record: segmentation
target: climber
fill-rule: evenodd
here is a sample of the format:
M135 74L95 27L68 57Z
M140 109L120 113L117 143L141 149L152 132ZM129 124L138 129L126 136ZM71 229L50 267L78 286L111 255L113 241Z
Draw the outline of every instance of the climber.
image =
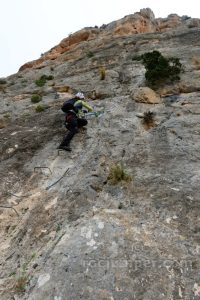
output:
M75 97L69 100L65 101L61 109L66 114L65 117L65 125L66 127L69 131L66 135L58 148L59 149L67 151L71 151L70 144L70 142L75 134L79 132L79 128L83 128L82 127L87 125L87 121L84 117L84 113L93 111L92 107L86 102L82 100L86 98L82 92L78 92L75 96ZM87 110L83 110L84 107Z

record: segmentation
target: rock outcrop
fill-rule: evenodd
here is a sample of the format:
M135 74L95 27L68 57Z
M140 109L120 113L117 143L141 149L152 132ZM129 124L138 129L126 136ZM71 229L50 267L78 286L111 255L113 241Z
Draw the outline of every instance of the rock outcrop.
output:
M134 90L132 94L132 98L137 102L153 104L156 104L161 102L160 100L160 96L155 93L151 88L147 87L141 87L139 88Z
M199 79L200 37L199 20L171 15L166 19L156 19L150 9L144 9L139 12L99 28L86 28L65 39L39 59L23 66L18 73L1 80L0 95L0 231L0 300L78 300L162 300L197 300L200 296L199 265L200 246L199 242L199 203L200 185L199 141L200 87ZM72 153L58 152L57 147L67 131L63 125L64 116L60 108L64 100L71 97L78 91L83 91L96 111L100 112L98 117L89 114L87 130L81 131L72 140ZM178 57L185 68L179 81L156 86L153 90L146 86L144 65L134 57L156 49L168 57ZM38 86L38 80L45 75L47 79L43 86ZM32 103L36 95L40 102Z
M72 34L66 38L62 40L59 44L49 51L43 55L40 59L27 63L20 67L19 71L22 71L28 68L38 68L43 67L44 62L50 60L54 60L70 50L74 50L78 46L84 46L83 42L88 42L95 39L99 46L101 47L105 40L109 40L116 37L127 37L136 34L148 33L161 32L165 32L174 29L200 27L200 19L193 19L186 16L180 17L178 15L174 14L169 15L167 19L156 19L153 12L148 8L142 9L138 12L132 15L125 16L124 18L119 20L103 26L99 28L86 28ZM80 54L79 52L77 56Z

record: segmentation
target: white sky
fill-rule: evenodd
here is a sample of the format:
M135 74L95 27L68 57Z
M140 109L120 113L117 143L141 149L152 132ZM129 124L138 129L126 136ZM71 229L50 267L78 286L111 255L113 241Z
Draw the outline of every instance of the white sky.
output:
M156 17L166 17L172 13L176 13L181 16L186 15L200 19L200 0L194 0L187 1L181 0L126 0L0 0L0 39L1 43L0 52L0 77L4 77L17 72L20 66L29 61L39 58L41 54L58 44L62 39L84 27L106 24L138 11L143 8L150 7L153 11Z

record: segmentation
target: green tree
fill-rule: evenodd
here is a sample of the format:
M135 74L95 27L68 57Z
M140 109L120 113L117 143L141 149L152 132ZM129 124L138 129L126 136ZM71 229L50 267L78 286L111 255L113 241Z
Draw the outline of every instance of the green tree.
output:
M148 83L152 85L158 84L163 82L170 81L178 80L180 79L179 75L183 70L182 65L179 60L179 59L174 57L166 58L158 51L152 51L154 52L149 52L142 55L141 58L142 62L144 65L146 69L145 77Z

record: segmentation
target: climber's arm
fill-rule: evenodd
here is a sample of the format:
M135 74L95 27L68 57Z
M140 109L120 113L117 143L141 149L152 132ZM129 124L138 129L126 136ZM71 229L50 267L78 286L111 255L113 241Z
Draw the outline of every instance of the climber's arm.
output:
M83 101L82 102L83 107L84 107L90 112L94 111L93 110L93 109L87 102Z

